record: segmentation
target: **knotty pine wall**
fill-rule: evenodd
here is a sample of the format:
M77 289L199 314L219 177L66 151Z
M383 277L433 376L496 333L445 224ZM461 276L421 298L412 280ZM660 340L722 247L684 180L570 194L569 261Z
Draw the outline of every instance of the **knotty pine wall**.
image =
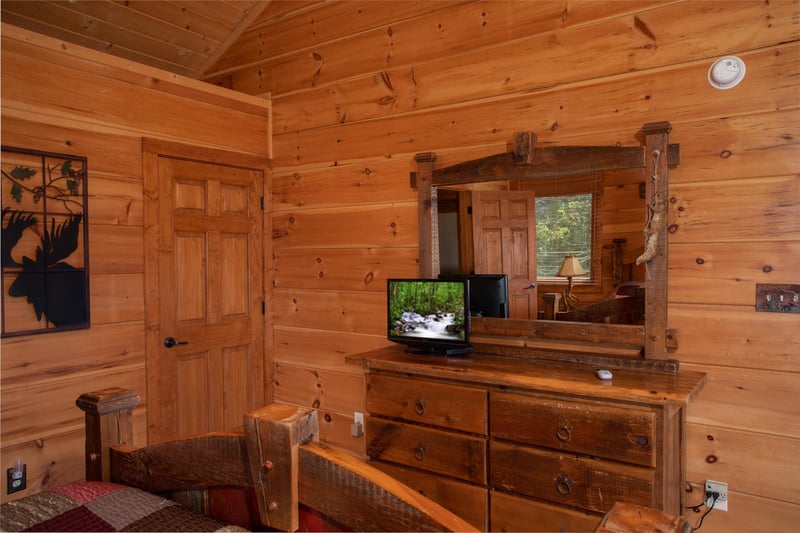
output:
M417 275L417 199L408 182L415 152L436 152L440 166L504 151L516 130L534 130L542 144L639 144L635 134L646 122L669 121L673 126L670 140L681 145L681 165L670 172L669 325L679 331L681 368L708 372L709 383L690 409L686 435L690 505L701 501L701 484L708 478L729 483L729 512L714 512L705 519L704 531L790 531L800 519L800 402L800 316L754 312L756 282L800 283L800 159L799 4L795 1L703 1L371 2L274 2L218 63L207 80L251 95L273 94L274 172L273 177L275 393L277 400L320 407L324 415L323 438L363 454L363 440L348 436L352 413L363 409L362 370L344 364L344 356L384 344L384 282L387 277ZM747 63L747 77L738 87L722 91L708 85L707 72L714 59L735 53ZM624 211L621 189L631 184L609 181L605 191L606 209ZM639 231L643 222L630 212L616 220L622 232ZM693 525L700 515L688 513Z
M111 387L126 387L141 393L141 406L135 410L135 443L146 443L144 244L142 172L142 136L153 137L189 144L267 156L270 145L269 101L228 91L40 36L3 24L2 29L2 144L88 157L88 202L91 329L6 338L2 339L2 435L2 465L8 469L17 457L27 464L27 490L9 496L1 490L3 502L84 477L84 415L74 404L80 393Z

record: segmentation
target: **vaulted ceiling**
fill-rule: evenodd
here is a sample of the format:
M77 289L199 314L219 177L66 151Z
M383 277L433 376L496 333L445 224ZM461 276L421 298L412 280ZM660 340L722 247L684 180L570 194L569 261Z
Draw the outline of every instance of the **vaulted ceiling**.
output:
M248 27L262 16L270 0L79 0L57 1L27 0L3 0L0 7L3 22L133 61L194 78L201 78Z

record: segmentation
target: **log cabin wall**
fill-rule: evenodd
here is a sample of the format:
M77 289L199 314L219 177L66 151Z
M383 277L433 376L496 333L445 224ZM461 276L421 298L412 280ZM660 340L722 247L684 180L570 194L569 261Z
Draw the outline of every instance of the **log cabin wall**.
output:
M236 93L101 54L5 25L2 29L2 141L5 145L88 157L88 204L91 329L4 338L2 342L2 463L8 467L19 457L27 466L27 490L8 495L2 490L3 502L66 482L84 478L84 422L75 401L82 392L120 386L138 391L143 399L135 412L135 443L146 443L145 317L142 137L158 138L189 145L266 156L270 147L269 100ZM227 125L239 124L235 131Z
M798 2L772 1L513 2L273 2L212 70L208 81L254 95L273 94L274 170L273 182L275 398L321 409L323 438L363 454L363 441L348 435L353 411L363 410L362 370L345 365L344 356L384 344L385 278L417 275L417 196L408 183L415 152L436 152L438 167L507 150L514 131L532 130L541 143L639 145L634 135L646 122L671 121L671 142L681 144L681 164L670 172L669 325L679 331L678 357L683 368L708 372L710 382L690 410L686 436L690 505L699 502L705 478L729 483L729 511L709 514L702 527L708 531L789 531L800 517L797 455L800 451L800 403L793 400L800 388L800 331L798 315L754 312L755 283L800 283L800 181L798 177L800 108ZM604 194L605 245L618 233L636 236L644 224L635 190L643 175L608 177ZM710 87L706 74L714 59L735 53L748 65L745 81L731 90ZM638 253L635 244L628 249L628 261ZM700 515L689 512L690 523L696 524Z

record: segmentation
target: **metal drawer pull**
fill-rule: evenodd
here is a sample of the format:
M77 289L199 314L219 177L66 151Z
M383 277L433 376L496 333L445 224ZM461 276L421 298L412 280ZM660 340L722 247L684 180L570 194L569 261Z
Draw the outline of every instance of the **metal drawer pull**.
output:
M572 427L565 423L558 427L556 435L558 439L562 442L566 442L570 440L571 436Z
M636 438L636 444L639 446L643 447L647 447L649 444L649 438L645 435L637 435Z
M414 407L416 414L421 416L425 413L426 405L425 399L423 398L417 398L415 402L415 407Z
M559 494L564 495L568 495L571 493L574 481L566 475L562 474L556 478L557 484L556 488Z
M422 444L424 443L418 443L414 450L414 456L417 461L423 461L425 457L426 450L424 445Z

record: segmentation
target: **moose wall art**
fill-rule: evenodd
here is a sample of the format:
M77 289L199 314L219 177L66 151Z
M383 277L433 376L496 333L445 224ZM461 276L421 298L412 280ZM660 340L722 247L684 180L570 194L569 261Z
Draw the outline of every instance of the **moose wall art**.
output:
M87 206L87 190L86 183L87 161L85 157L42 152L3 146L2 151L2 337L89 327L89 302Z

